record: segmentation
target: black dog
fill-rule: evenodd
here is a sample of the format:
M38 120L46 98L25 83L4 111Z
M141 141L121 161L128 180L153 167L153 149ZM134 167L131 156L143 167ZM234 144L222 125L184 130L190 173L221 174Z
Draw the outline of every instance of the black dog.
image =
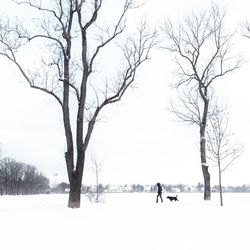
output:
M167 200L168 198L171 202L174 201L179 201L177 197L178 195L174 196L167 196Z

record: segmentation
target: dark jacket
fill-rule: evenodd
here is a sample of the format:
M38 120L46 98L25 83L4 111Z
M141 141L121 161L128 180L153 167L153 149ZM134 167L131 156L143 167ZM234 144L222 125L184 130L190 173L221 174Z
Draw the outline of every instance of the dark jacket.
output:
M158 184L157 182L158 194L161 194L162 192L162 188L159 182Z

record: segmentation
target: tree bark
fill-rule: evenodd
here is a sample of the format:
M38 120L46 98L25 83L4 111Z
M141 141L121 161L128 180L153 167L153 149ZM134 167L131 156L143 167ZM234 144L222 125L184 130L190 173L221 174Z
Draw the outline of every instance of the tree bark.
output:
M220 199L220 205L223 206L223 202L222 191L222 185L221 170L221 166L220 161L218 158L218 162L219 174L219 185Z
M70 182L70 190L68 203L68 207L71 208L80 208L81 198L81 181L78 174L75 172L73 172L72 178Z
M204 200L210 200L211 198L211 194L210 179L210 175L208 169L208 167L206 159L206 142L205 137L201 134L203 134L203 129L201 133L200 150L201 164L204 181Z
M204 181L204 200L210 200L211 198L211 192L210 179L210 175L208 170L208 166L206 156L206 127L209 104L209 101L207 97L207 90L205 87L204 92L203 92L200 87L200 93L202 98L204 102L204 107L203 111L202 122L200 126L200 152L201 164Z
M204 200L211 200L211 194L210 179L210 175L208 170L208 166L202 165L202 169L204 180Z

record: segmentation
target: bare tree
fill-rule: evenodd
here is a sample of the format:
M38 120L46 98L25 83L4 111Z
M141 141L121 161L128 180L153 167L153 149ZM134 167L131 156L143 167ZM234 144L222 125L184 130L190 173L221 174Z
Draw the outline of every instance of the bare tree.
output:
M99 63L103 63L99 56L113 44L117 41L118 37L125 33L126 24L126 18L128 11L136 7L132 0L125 0L116 22L108 27L104 27L103 19L99 21L100 12L104 3L100 0L87 1L81 0L58 0L48 1L47 6L44 1L26 0L28 1L16 1L16 3L27 6L42 14L25 27L19 21L13 25L9 22L1 22L0 27L0 54L14 64L31 87L41 91L55 98L62 111L67 150L65 156L70 189L68 208L80 208L80 193L86 153L94 127L102 110L108 105L120 101L124 94L134 81L138 68L149 59L149 54L155 43L156 32L150 32L144 21L132 37L127 36L125 43L119 42L121 51L120 56L120 66L117 62L109 66L116 73L111 77L107 76L103 78L97 76ZM20 56L22 51L28 46L38 46L43 46L41 60L26 65ZM109 64L112 52L104 58ZM75 137L72 131L72 126L76 127ZM37 65L36 69L32 69L32 65ZM118 50L114 52L119 54Z
M206 128L209 111L210 93L210 88L217 79L235 70L240 67L241 62L239 57L232 56L231 50L232 44L232 34L225 34L225 23L224 19L225 15L218 6L213 5L209 10L199 14L193 13L185 18L180 24L168 20L162 28L165 36L166 43L163 47L175 55L176 63L178 67L177 74L177 81L176 88L184 88L193 89L193 91L198 91L202 106L199 113L194 114L199 121L200 151L201 166L204 179L204 200L211 200L210 176L208 168L206 153Z
M84 194L88 197L91 202L94 202L99 203L100 201L100 199L103 194L105 190L104 186L101 184L100 183L100 175L103 170L102 164L98 162L96 158L92 155L91 158L92 163L91 165L91 169L94 174L95 178L95 185L86 187L84 187L84 191L83 189Z
M242 145L236 142L234 138L234 134L230 131L228 127L228 123L229 119L225 108L220 109L216 106L212 116L209 120L209 128L207 132L208 144L208 158L218 166L219 185L220 197L220 205L223 206L222 187L222 173L230 166L234 163L237 158L239 158L243 151Z
M96 199L95 200L97 204L99 201L100 196L101 192L100 187L100 174L103 170L102 166L101 164L97 162L96 158L92 156L92 165L93 163L92 167L95 177L95 183L96 187L95 191L96 195Z

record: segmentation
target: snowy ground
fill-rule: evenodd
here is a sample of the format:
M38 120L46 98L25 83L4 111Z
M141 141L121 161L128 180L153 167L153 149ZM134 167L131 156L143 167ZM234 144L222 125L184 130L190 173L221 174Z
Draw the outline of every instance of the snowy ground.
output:
M82 208L73 210L66 207L68 195L49 195L25 196L0 196L0 250L65 250L74 249L97 250L195 250L237 250L250 250L249 236L250 216L250 194L224 194L225 207L219 207L219 198L217 194L213 194L212 201L202 201L202 194L179 194L179 202L171 202L165 199L163 203L155 203L155 194L107 194L104 203L92 204L83 198L82 203Z

